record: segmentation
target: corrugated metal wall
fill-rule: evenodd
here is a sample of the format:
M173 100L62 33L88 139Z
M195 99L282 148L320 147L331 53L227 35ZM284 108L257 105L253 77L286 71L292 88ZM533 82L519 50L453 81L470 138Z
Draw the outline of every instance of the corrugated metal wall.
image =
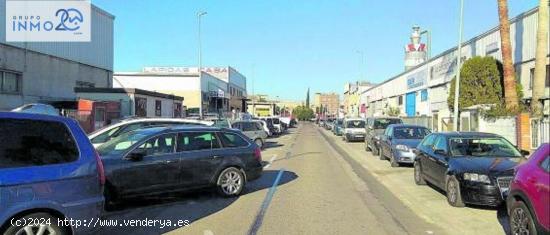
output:
M108 70L113 72L113 58L114 54L113 37L113 28L114 16L94 6L91 7L92 23L91 42L32 42L26 43L27 49L54 56L74 61ZM25 48L25 43L9 43L5 41L6 35L5 23L6 17L6 0L0 0L0 43L6 44L18 47Z

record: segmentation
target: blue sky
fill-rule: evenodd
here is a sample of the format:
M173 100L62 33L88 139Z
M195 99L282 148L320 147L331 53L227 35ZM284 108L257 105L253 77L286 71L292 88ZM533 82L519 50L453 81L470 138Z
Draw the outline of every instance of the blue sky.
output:
M143 66L197 66L197 24L196 13L201 10L209 12L203 19L203 66L232 66L248 77L248 92L252 94L252 83L256 94L266 94L283 99L304 100L308 86L312 92L343 92L344 83L361 79L378 83L403 71L404 45L408 42L412 24L417 24L432 31L432 56L456 45L458 34L458 0L375 1L343 0L326 1L322 0L234 0L230 1L196 0L92 0L94 4L115 15L115 71L140 71ZM464 40L497 26L498 20L496 0L465 0ZM538 0L509 0L510 18L539 4ZM362 65L358 51L364 51L365 59Z

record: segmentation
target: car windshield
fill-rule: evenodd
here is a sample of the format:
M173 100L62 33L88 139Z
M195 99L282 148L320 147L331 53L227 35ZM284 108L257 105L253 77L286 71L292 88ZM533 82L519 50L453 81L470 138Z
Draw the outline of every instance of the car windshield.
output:
M337 123L337 125L341 126L343 124L343 120L338 120Z
M273 118L273 123L276 124L280 124L280 120L275 118L274 120Z
M431 133L427 128L421 127L398 127L393 129L393 134L396 139L422 139L426 136Z
M131 148L135 143L139 142L151 135L151 131L143 131L139 130L137 131L133 131L125 133L119 136L114 138L109 141L98 147L97 146L97 151L100 156L117 155L125 152Z
M500 137L482 138L452 138L449 140L450 152L452 156L462 156L485 157L522 157L521 153L508 141L504 138Z
M364 128L365 126L365 122L362 120L351 120L346 122L347 123L346 128Z
M399 124L402 122L398 119L375 119L373 128L376 129L386 129L389 125L394 124Z

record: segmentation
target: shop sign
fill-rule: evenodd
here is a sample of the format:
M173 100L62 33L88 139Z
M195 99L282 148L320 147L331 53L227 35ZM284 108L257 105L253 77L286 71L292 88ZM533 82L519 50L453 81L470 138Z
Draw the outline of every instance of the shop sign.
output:
M427 73L425 69L420 71L419 71L408 76L407 79L407 89L413 89L422 86L426 84L427 77Z

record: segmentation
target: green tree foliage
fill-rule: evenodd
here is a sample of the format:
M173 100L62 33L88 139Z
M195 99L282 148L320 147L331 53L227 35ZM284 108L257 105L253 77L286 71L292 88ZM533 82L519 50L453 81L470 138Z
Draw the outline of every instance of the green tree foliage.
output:
M315 117L314 112L311 108L303 106L299 106L293 109L293 116L299 120L310 120L310 119Z
M387 115L390 116L395 117L399 116L400 112L400 109L397 107L389 107L386 112Z
M459 110L465 108L475 105L482 104L502 104L504 99L503 98L502 77L496 60L491 57L483 57L477 56L465 61L461 69L460 87L459 106ZM451 82L450 93L447 102L450 110L454 110L455 85L456 77Z

